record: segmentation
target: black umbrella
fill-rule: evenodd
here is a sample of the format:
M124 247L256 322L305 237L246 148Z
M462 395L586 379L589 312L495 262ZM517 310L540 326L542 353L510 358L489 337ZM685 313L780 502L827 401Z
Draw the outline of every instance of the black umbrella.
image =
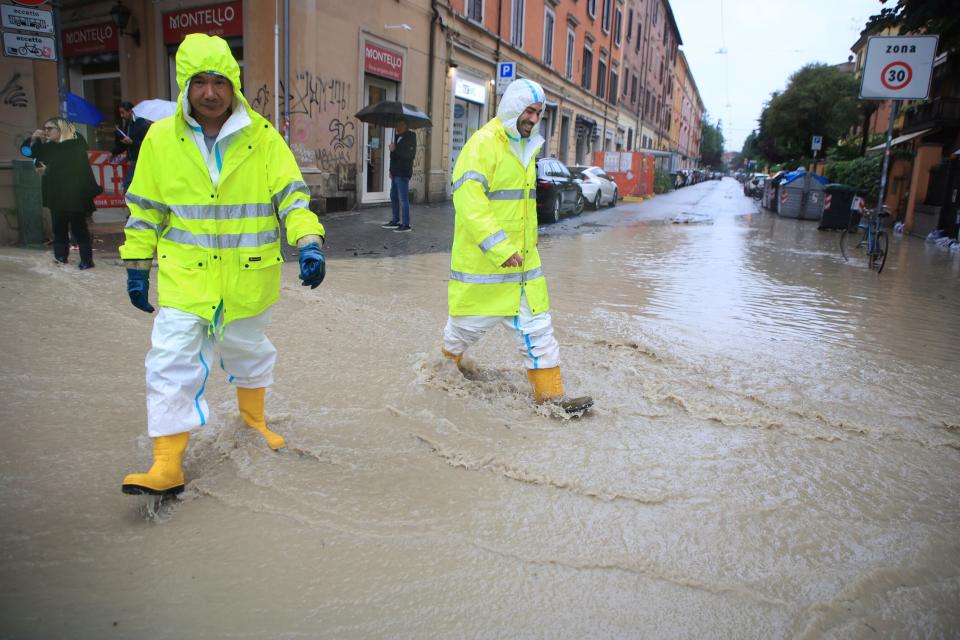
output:
M355 114L356 119L367 123L391 128L395 127L398 121L405 120L410 130L432 126L430 118L416 107L412 105L395 101L382 101L367 106Z

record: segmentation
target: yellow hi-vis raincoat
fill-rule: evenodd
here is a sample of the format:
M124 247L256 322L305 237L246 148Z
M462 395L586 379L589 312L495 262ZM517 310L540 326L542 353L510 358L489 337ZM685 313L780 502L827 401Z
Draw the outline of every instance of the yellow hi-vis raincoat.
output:
M259 315L279 299L281 266L280 224L284 224L290 245L305 235L324 235L324 228L309 208L310 194L292 154L276 130L249 106L241 92L239 67L224 39L193 33L185 38L176 55L177 81L181 89L176 115L153 123L142 145L134 179L125 197L131 213L119 255L125 260L152 259L156 253L159 262L158 283L159 304L200 316L222 327L234 320ZM233 112L212 149L209 166L196 141L203 133L188 112L187 90L191 77L202 72L218 73L231 81L234 91Z
M531 313L538 314L549 310L549 298L537 247L536 170L535 155L544 141L535 127L528 139L521 139L516 126L517 117L531 104L545 101L541 86L526 80L519 80L510 84L501 101L497 116L488 122L469 139L460 153L453 171L453 200L456 213L448 294L448 313L453 316L513 316L519 314L521 295L525 294ZM521 267L501 267L515 252L524 258Z

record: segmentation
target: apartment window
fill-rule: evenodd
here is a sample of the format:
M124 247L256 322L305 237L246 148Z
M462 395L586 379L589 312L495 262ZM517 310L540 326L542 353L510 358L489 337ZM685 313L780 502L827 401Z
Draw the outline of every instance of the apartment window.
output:
M512 0L511 31L511 44L518 48L523 48L524 9L524 4L525 0Z
M660 61L659 74L659 81L661 85L662 85L664 78L664 71L665 67L664 62L663 60Z
M654 0L654 9L652 19L653 26L657 24L657 23L660 4L659 0Z
M626 39L628 42L630 41L633 28L633 21L634 13L631 7L628 12L628 19L626 35Z
M574 60L575 34L573 29L568 29L567 38L565 72L566 79L573 79Z
M587 0L587 13L590 18L595 19L597 14L597 0Z
M555 22L555 14L549 9L545 9L544 22L544 41L543 62L545 66L552 67L553 61L554 28Z
M605 98L607 65L606 64L606 55L601 52L598 63L598 74L597 72L598 80L596 95L601 98Z
M483 7L483 0L466 0L466 17L471 20L482 23L483 17L482 13Z
M637 82L637 78L636 74L632 74L630 94L631 98L630 99L631 104L635 104L637 100L637 88L638 90Z
M641 44L642 40L641 36L642 30L642 26L641 22L638 17L637 26L637 30L635 47L635 51L639 52L641 48Z
M581 84L583 88L589 91L592 85L592 57L593 53L591 48L585 45L583 56L583 63Z
M620 46L621 42L622 18L622 11L619 7L616 10L614 28L614 41L615 45Z
M601 24L602 30L606 33L610 33L611 19L611 4L612 0L603 0L603 8L602 13Z
M618 84L619 77L617 73L611 69L610 76L609 101L615 105L617 104L618 92L619 85Z

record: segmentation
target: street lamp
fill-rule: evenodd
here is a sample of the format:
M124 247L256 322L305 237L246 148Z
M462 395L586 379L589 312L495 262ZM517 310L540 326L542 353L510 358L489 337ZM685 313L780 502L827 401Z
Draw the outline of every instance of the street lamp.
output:
M131 32L127 32L123 31L129 23L131 16L131 10L123 4L122 0L117 0L117 3L111 8L110 13L112 21L118 28L118 33L122 35L128 35L133 39L136 46L140 47L140 32L139 28Z

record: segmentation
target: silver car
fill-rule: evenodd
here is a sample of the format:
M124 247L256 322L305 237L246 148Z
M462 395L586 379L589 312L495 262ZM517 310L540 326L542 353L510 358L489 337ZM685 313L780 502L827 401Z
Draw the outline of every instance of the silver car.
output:
M585 201L595 209L599 208L603 203L614 207L618 199L617 186L613 178L604 172L599 166L568 166L570 171L581 188Z

